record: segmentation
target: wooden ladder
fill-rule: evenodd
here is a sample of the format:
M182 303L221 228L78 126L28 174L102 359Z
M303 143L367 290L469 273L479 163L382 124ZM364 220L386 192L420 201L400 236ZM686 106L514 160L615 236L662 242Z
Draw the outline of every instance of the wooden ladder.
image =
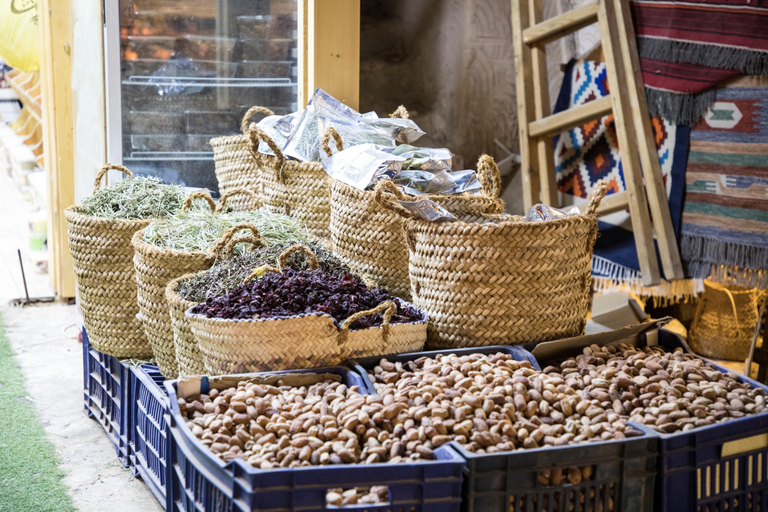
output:
M606 196L597 212L599 216L629 208L643 283L647 286L659 284L661 278L654 247L654 228L666 279L684 278L646 100L628 0L600 0L542 21L542 0L512 0L512 16L521 158L525 210L538 202L554 206L559 204L554 159L553 136L613 112L627 191ZM551 115L548 88L545 45L596 22L599 24L610 92L609 96ZM642 169L646 173L644 185Z

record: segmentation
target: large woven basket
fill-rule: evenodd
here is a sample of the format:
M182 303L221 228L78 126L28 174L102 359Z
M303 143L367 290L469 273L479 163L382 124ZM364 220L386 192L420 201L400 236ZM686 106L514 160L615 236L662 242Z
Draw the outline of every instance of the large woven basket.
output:
M143 241L143 229L134 235L132 242L135 252L134 261L137 283L139 315L159 368L164 377L171 379L178 377L178 369L173 331L166 294L166 287L170 281L182 275L207 269L213 264L216 258L215 247L205 251L191 252L160 248ZM223 211L231 197L241 195L250 196L253 209L259 206L255 193L242 188L236 188L221 197L219 204L215 210L217 213ZM207 192L195 192L186 199L182 211L187 211L194 199L205 199L213 211L215 204ZM256 227L249 224L239 224L229 229L222 240L227 240L240 229L247 228L258 234Z
M141 324L137 318L138 308L136 298L137 292L133 259L134 252L131 242L132 235L150 223L151 219L133 220L111 220L82 215L80 206L73 206L66 209L64 213L68 223L68 239L73 261L80 308L91 345L98 351L118 357L127 357L144 359L151 357L152 351ZM93 192L98 190L102 178L111 169L119 170L130 178L134 175L123 166L107 164L98 172Z
M583 334L588 310L591 281L591 257L597 233L596 210L606 190L606 183L598 182L585 213L545 222L524 222L521 217L502 215L465 216L456 222L436 223L416 219L389 194L380 194L381 204L405 217L403 226L410 253L409 266L413 303L429 316L427 347L433 349L544 341Z
M215 171L219 186L221 196L236 188L244 188L260 194L260 183L256 160L250 149L249 143L248 128L251 118L257 114L274 115L271 110L261 107L253 107L244 114L241 127L243 134L213 138L210 142L214 153ZM248 210L250 199L246 197L232 199L230 206L237 211Z
M411 300L411 290L408 266L408 249L402 230L402 217L397 213L380 205L375 198L376 192L357 189L337 180L331 180L331 241L334 253L354 270L373 279L383 288L393 294L406 300ZM498 213L503 212L504 204L498 197L500 190L499 170L491 157L483 155L478 162L478 172L482 185L482 195L477 196L466 193L453 195L422 195L417 197L405 195L389 181L379 193L388 190L400 200L413 201L423 198L427 198L439 204L456 215Z
M758 320L758 290L731 284L723 284L707 279L704 283L704 291L700 298L689 335L690 346L696 353L708 357L731 360L744 360L749 354L754 330Z
M186 315L203 357L206 371L211 375L315 367L336 365L352 357L364 357L422 350L426 337L426 317L421 321L404 324L390 324L390 319L397 309L393 301L387 301L370 310L357 313L349 317L338 327L330 316L323 314L300 315L286 318L238 320L210 318L187 311ZM359 318L383 312L383 322L381 326L351 331L349 326ZM308 253L310 268L319 268L315 257L305 246L294 246L283 253L280 257L277 270L281 271L283 262L296 249Z
M288 160L270 137L252 123L250 130L250 150L256 158L261 190L261 201L271 212L286 214L296 219L305 227L309 234L317 238L327 240L330 236L330 202L329 185L330 179L320 162L304 162ZM334 137L338 150L343 149L341 140L335 130L330 130L324 134L322 145L326 153L330 156L331 152L329 145L330 137ZM272 150L275 156L258 153L258 146L262 139Z
M206 372L201 353L197 341L192 332L189 320L184 313L198 303L183 298L178 292L179 288L182 283L196 275L195 273L190 273L171 281L166 288L165 296L168 303L173 331L173 339L179 376L204 375ZM250 243L254 248L260 245L259 239L249 236L234 238L236 231L230 230L217 245L220 260L230 259L234 253L234 246L239 243Z

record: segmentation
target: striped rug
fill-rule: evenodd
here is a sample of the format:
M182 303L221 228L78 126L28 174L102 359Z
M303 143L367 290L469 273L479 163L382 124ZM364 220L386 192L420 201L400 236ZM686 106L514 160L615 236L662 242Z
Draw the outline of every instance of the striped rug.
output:
M681 253L688 275L692 277L706 277L716 265L726 265L745 269L747 275L764 275L768 265L768 76L740 78L719 89L714 106L691 131L681 229Z

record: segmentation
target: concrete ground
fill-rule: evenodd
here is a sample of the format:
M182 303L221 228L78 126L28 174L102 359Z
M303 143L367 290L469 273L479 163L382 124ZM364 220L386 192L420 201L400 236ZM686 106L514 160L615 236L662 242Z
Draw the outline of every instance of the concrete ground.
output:
M5 307L0 310L6 330L26 379L26 388L38 411L40 419L60 458L61 466L67 473L65 480L78 510L85 512L120 511L142 511L153 512L164 510L141 479L134 477L116 458L114 446L99 423L85 414L83 407L83 391L82 346L77 339L80 322L75 306L60 304L20 308Z

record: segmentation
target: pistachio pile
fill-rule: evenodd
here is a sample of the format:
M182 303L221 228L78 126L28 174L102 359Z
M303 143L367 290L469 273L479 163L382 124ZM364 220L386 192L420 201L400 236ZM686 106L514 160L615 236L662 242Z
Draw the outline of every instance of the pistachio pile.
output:
M580 397L605 409L611 409L621 417L663 433L686 431L724 421L766 411L765 391L740 382L736 372L722 373L710 364L679 348L670 353L659 347L648 347L641 349L622 344L615 347L585 347L581 355L566 360L557 365L545 367L543 373L565 380L567 386L578 391Z

